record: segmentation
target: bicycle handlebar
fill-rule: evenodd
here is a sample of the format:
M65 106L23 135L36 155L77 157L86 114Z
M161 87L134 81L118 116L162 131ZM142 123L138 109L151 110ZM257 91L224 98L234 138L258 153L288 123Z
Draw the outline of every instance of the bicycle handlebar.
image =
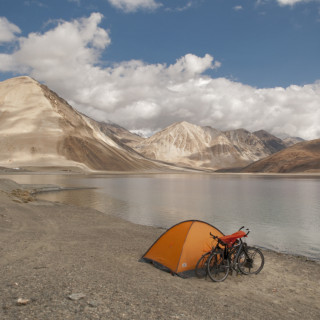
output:
M246 236L250 233L251 230L248 228L245 230L247 231ZM244 227L245 229L245 226L243 226L237 231L241 231Z

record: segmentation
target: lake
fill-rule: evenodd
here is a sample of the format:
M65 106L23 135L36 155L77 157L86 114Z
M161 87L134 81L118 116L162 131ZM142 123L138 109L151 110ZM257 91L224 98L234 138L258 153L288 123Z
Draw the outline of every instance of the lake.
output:
M2 175L1 177L12 179L19 183L30 184L55 184L65 187L94 187L92 189L73 190L38 194L37 198L95 208L100 211L108 213L138 224L167 228L181 221L191 219L203 220L213 225L226 234L235 232L243 225L250 228L251 232L248 238L248 243L276 251L300 255L319 260L320 254L320 176L286 176L264 175L210 174L182 174L98 175L73 175L34 174L30 175Z

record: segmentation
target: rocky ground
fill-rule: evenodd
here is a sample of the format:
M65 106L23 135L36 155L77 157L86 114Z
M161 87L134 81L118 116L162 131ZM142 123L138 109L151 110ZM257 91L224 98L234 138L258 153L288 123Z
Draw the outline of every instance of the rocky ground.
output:
M201 280L196 278L182 279L159 270L148 264L138 262L139 259L164 230L132 224L114 217L90 209L82 208L35 200L32 194L9 180L0 180L0 320L37 319L78 319L261 319L320 319L320 264L303 258L264 251L265 259L265 266L261 273L255 276L229 276L223 283L213 283L209 279Z

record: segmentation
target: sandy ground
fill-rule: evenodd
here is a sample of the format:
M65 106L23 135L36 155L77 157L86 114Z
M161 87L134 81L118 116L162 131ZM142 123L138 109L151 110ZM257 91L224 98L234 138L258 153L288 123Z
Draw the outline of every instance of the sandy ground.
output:
M30 319L34 320L55 319L239 319L320 319L320 264L302 258L265 251L265 266L260 274L253 276L230 276L222 283L214 283L208 280L194 278L184 279L168 274L138 260L164 230L136 225L96 211L54 203L35 201L30 193L9 180L0 180L0 319ZM81 294L73 296L73 301L68 297L73 294Z

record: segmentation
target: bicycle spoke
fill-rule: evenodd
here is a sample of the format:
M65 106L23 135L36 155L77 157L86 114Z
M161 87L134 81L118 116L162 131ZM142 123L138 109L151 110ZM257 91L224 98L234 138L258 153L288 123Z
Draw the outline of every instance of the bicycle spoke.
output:
M195 270L195 273L198 278L204 278L207 274L207 262L211 252L208 252L201 256L201 257L197 263Z
M208 274L212 281L219 282L225 280L229 273L229 261L226 259L224 259L222 254L214 253L209 258L207 268Z
M264 258L262 253L259 249L252 247L246 247L239 256L238 261L238 267L241 272L245 274L255 274L259 273L262 269L264 265Z

